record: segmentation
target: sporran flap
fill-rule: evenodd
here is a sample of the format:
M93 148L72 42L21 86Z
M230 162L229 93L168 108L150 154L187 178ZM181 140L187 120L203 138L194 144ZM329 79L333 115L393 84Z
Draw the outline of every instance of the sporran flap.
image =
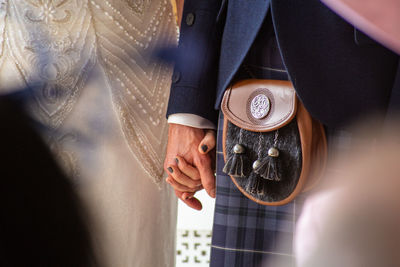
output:
M290 81L262 80L244 80L235 84L230 88L226 90L222 103L222 111L227 119L238 127L251 131L262 132L273 131L289 123L295 117L297 108L297 100L295 92Z

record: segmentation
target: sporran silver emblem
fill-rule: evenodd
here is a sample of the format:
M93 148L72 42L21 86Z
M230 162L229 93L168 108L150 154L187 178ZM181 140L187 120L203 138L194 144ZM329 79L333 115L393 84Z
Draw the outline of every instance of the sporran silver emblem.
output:
M270 101L268 97L266 95L262 94L258 94L253 98L251 102L250 109L252 116L256 119L261 119L265 117L269 113L270 109Z

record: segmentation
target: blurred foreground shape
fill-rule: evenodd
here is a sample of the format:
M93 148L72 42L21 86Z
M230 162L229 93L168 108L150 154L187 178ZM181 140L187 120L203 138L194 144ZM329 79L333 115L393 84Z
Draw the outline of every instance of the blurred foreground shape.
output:
M396 126L399 121L392 121L389 125L394 126L379 134L374 124L366 125L363 129L365 136L359 144L351 148L351 152L347 155L338 154L335 163L331 169L336 171L328 173L327 182L319 192L307 200L297 228L295 244L297 267L373 267L378 266L391 267L400 266L400 255L398 251L400 244L400 132ZM373 132L377 133L374 137L367 135Z

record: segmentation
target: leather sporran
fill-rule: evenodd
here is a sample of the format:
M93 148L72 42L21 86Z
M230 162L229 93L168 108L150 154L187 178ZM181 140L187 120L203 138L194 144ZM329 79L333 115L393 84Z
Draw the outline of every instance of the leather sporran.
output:
M298 99L292 84L288 81L250 79L238 82L226 90L222 103L222 111L224 115L223 138L223 149L225 164L223 171L229 174L235 184L242 193L255 202L265 205L281 205L286 204L292 200L301 192L311 189L317 182L325 168L327 155L327 144L323 125L312 118Z

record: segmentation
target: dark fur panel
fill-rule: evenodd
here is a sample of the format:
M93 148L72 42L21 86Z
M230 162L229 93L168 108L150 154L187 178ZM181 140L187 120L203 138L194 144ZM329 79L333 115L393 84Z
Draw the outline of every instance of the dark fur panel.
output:
M270 202L275 202L280 201L288 197L295 188L299 179L302 167L302 156L300 138L296 119L295 119L287 125L279 129L278 141L276 147L280 153L277 163L278 171L282 181L275 181L267 180L254 173L252 166L254 161L258 159L259 137L260 133L243 130L241 145L245 146L246 150L244 157L244 170L246 177L242 178L235 178L239 186L246 190L252 196L263 201ZM232 156L234 144L239 144L239 136L240 128L231 123L228 123L226 144L227 158ZM268 149L272 147L274 143L275 131L262 133L262 149L261 157L264 158L268 157ZM263 193L259 194L250 192L257 182L260 183Z

